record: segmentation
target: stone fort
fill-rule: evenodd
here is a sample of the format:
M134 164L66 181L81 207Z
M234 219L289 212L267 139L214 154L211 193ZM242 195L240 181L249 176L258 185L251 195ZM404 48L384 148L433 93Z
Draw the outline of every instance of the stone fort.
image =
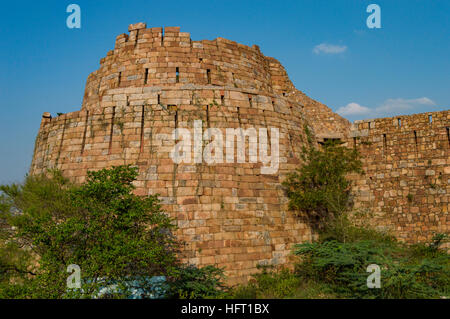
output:
M257 45L250 47L220 37L213 40L192 41L189 33L181 32L179 27L149 28L143 23L129 25L129 34L121 34L116 39L114 49L101 59L99 68L88 76L81 110L53 117L48 113L43 114L29 174L45 173L48 168L57 168L73 181L80 183L85 180L86 172L116 165L131 164L138 167L140 174L135 184L137 195L159 194L164 209L178 224L177 236L185 242L182 257L184 261L201 266L214 265L224 267L231 283L245 282L259 265L289 265L292 245L315 238L316 234L289 209L281 184L286 175L300 166L302 148L307 142L305 126L311 131L317 144L329 139L338 139L361 152L365 175L352 175L355 209L367 209L373 213L369 221L378 227L390 230L401 240L408 242L427 241L436 233L448 233L450 222L450 111L434 112L388 118L349 122L295 88L282 65L274 58L264 56ZM279 168L276 174L261 174L261 163L228 163L209 165L205 163L175 163L169 155L176 141L169 138L175 128L191 129L194 120L202 120L203 128L262 128L275 127L279 129Z

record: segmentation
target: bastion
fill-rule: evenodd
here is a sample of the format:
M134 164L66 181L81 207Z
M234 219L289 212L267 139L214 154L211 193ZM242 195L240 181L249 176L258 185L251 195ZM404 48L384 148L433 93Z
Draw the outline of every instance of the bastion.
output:
M294 87L282 65L274 58L264 56L257 45L250 47L225 39L194 41L178 27L149 28L143 23L129 25L129 33L117 36L114 48L100 62L100 68L88 76L81 110L54 117L44 112L36 141L30 174L44 173L51 168L57 168L76 183L85 181L87 171L128 164L138 167L140 174L135 184L137 195L158 194L164 209L178 224L177 236L185 243L182 254L183 260L196 265L217 265L225 268L231 283L245 282L257 269L257 265L289 265L292 245L314 239L316 234L289 209L281 184L286 175L300 166L302 148L307 142L305 127L309 129L318 144L328 139L339 139L349 147L357 147L363 153L365 175L353 176L356 207L375 211L374 225L395 230L399 238L407 241L428 240L434 231L448 232L450 160L449 111L433 113L433 124L428 123L428 114L404 117L400 128L395 125L397 119L380 119L352 124ZM232 147L234 162L210 163L202 161L176 162L171 155L177 142L176 129L186 129L193 133L194 123L200 123L203 132L210 128L220 129L225 137L225 129L268 130L267 141L258 140L259 148L266 147L269 154L274 151L270 127L278 130L279 164L276 171L269 174L262 172L263 162L250 160L252 140L241 135L244 144L225 145L225 149ZM239 151L244 152L246 161L240 164L236 158Z

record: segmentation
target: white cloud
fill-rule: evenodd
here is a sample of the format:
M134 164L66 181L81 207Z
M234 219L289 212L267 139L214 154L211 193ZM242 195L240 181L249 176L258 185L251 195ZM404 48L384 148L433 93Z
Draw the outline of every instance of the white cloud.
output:
M345 106L339 108L336 112L341 115L344 116L353 116L369 114L371 112L370 108L363 106L362 106L357 103L351 102L353 103L350 103Z
M414 99L404 99L400 98L394 99L388 99L375 109L377 113L394 113L398 111L406 111L411 110L417 107L424 106L433 106L436 104L432 100L426 97Z
M320 53L329 54L339 54L344 52L347 50L347 46L334 45L325 43L320 43L322 44L317 45L313 48L313 52L316 54L322 54Z
M416 111L418 109L429 106L435 106L436 104L434 101L426 97L420 97L422 98L410 99L398 98L386 100L378 106L373 108L367 107L354 102L349 103L346 105L337 109L336 112L342 116L360 119L366 118L370 115L371 118L380 117L387 117L409 113Z

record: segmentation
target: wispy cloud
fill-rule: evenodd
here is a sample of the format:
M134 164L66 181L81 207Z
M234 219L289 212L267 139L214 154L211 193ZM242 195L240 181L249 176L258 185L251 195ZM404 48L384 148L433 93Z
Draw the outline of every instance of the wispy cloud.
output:
M394 113L400 111L407 111L412 110L420 106L433 106L436 104L432 100L426 97L414 99L404 99L400 98L394 99L387 99L383 104L376 108L376 112L381 113Z
M347 46L343 45L342 46L338 45L329 44L325 43L320 43L322 44L317 45L313 48L313 52L316 54L338 54L343 53L347 50Z
M355 102L350 103L337 109L337 113L345 117L356 118L360 119L369 117L386 117L398 115L412 112L420 108L430 106L434 106L437 104L429 98L425 97L420 97L422 98L410 99L398 98L386 100L378 106L373 108L363 106Z
M361 105L357 103L351 102L353 103L350 103L345 106L339 108L336 112L341 115L344 116L356 116L369 114L371 112L370 108Z

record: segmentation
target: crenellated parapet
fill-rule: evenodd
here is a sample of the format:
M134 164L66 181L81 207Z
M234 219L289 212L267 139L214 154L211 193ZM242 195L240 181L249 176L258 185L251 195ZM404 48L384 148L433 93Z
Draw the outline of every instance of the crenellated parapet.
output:
M264 56L256 44L251 47L219 37L213 40L192 41L189 33L180 31L180 27L147 28L145 23L129 25L129 34L121 34L116 39L114 50L108 52L107 56L100 61L100 68L89 75L86 85L82 108L87 109L98 107L100 102L108 89L139 87L170 87L181 88L187 85L204 85L214 87L234 88L290 98L304 107L315 129L325 137L334 136L346 137L350 126L349 122L333 112L326 106L311 99L296 89L290 80L283 66L274 58Z
M89 108L98 103L105 91L112 88L158 86L165 86L178 87L186 84L227 86L235 88L253 89L266 92L273 92L269 63L257 46L250 47L228 40L221 38L213 40L192 41L189 33L181 32L179 27L154 28L146 28L146 24L140 23L129 26L129 34L122 34L117 37L114 50L108 52L107 56L100 61L100 68L89 76L87 82L83 108Z

